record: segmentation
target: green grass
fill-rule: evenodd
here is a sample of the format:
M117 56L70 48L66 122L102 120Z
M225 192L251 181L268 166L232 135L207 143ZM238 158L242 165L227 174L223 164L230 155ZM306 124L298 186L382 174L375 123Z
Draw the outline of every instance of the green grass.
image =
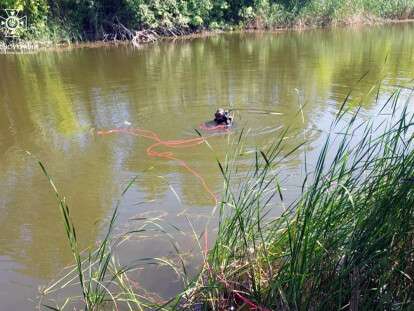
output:
M315 163L307 163L300 197L276 217L273 212L286 204L278 172L283 169L285 161L303 151L308 159L304 145L289 149L284 142L288 130L284 131L268 150L258 150L253 159L251 168L241 180L238 169L238 157L244 152L243 131L236 141L234 154L228 156L224 163L218 163L223 175L225 185L218 213L218 235L196 278L189 280L184 267L170 262L164 262L185 279L185 291L166 304L158 305L144 294L137 294L128 277L129 268L118 266L113 251L117 243L112 242L111 234L117 215L117 207L112 216L107 233L98 247L82 256L78 248L75 227L70 218L69 209L42 165L42 169L52 185L62 213L69 243L76 264L74 270L83 296L68 299L82 301L86 310L96 310L103 307L114 309L121 305L133 310L163 309L168 310L195 308L199 310L247 310L252 307L258 310L398 310L411 310L414 306L414 185L413 115L408 112L409 101L404 102L399 92L395 92L384 106L379 116L365 121L359 115L360 109L346 111L347 101L340 108ZM58 281L48 291L59 289Z
M269 151L257 153L255 165L241 186L236 188L232 180L234 165L221 165L226 184L220 212L220 221L218 237L189 300L188 304L201 303L205 310L217 310L255 306L260 310L356 310L358 306L365 310L400 310L414 308L414 181L413 116L407 112L408 102L404 105L396 94L390 99L391 113L379 128L374 120L358 123L358 112L340 111L322 148L313 170L306 173L301 197L278 218L266 216L271 210L280 207L283 197L277 172L286 158L296 150L283 151L283 135ZM348 115L352 115L339 135L332 134Z
M118 305L123 305L127 306L129 310L142 310L150 308L153 304L150 300L135 292L135 287L128 277L128 272L133 271L133 266L126 267L119 264L114 255L114 251L124 240L128 236L132 234L145 231L144 227L131 232L129 232L116 239L112 235L118 214L119 200L109 221L107 230L103 238L95 249L80 250L75 226L71 218L70 210L66 202L65 198L61 196L58 190L43 164L39 160L39 164L43 172L48 179L56 197L63 220L64 227L75 264L73 268L64 276L43 290L42 294L43 298L57 291L63 291L70 287L79 287L82 296L68 297L62 305L52 305L49 303L42 303L42 306L51 310L62 310L70 307L72 303L79 303L83 304L85 310L100 310L105 307L109 306L118 310ZM121 199L136 180L132 179L122 193Z

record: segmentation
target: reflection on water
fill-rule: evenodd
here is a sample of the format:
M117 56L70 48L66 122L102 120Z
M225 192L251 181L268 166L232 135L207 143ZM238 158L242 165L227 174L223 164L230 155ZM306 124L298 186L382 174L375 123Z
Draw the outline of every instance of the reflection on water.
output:
M304 129L324 130L348 93L353 88L351 104L357 105L364 100L366 115L375 109L378 84L385 92L395 85L407 85L414 75L414 27L410 24L394 26L302 32L221 35L171 43L165 42L139 49L116 47L93 49L84 48L57 52L42 52L24 55L0 55L0 229L0 301L6 306L25 306L33 304L27 299L35 296L38 284L46 283L71 261L59 213L48 185L34 159L41 159L47 166L59 187L67 197L83 246L89 245L97 239L115 201L130 178L138 174L137 182L122 204L121 226L130 225L126 220L136 215L164 213L166 221L185 228L187 224L179 214L186 210L201 229L211 211L211 200L194 177L175 162L146 157L145 149L151 144L145 139L120 135L100 137L94 135L95 129L122 127L127 120L133 126L155 130L164 140L196 136L193 129L210 117L218 106L282 111L283 116L261 115L242 110L238 112L236 133L216 136L209 138L214 152L204 145L176 151L177 155L200 173L217 193L222 185L215 158L222 160L229 147L228 141L243 128L251 130L245 145L252 150L268 145L282 128L290 127L292 132ZM152 241L127 252L131 258L165 254L165 243ZM151 288L167 294L173 292L165 281L162 289L154 274L143 278ZM286 164L292 177L300 167L301 156ZM304 136L293 136L285 142L294 147ZM307 137L315 141L313 147L317 149L318 132ZM293 177L293 184L300 182L299 177ZM292 186L291 195L295 196L296 188ZM298 107L303 107L303 121Z

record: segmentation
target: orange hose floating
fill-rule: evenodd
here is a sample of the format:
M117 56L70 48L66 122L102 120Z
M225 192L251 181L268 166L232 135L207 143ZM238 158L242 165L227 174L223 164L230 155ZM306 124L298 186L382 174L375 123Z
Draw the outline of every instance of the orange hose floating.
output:
M159 152L152 149L162 145L171 148L186 148L201 144L205 142L205 138L202 137L196 138L177 140L161 140L154 131L136 128L132 129L124 128L114 129L106 131L97 131L97 135L103 135L122 132L150 139L156 142L146 149L148 156L170 159L178 162L192 174L199 179L204 188L210 195L213 199L216 206L218 204L218 200L215 194L211 190L201 175L197 171L193 169L184 161L174 156L174 153L168 151L166 152ZM269 309L260 306L238 292L233 290L234 295L241 300L244 304L248 306L250 310L266 311L270 311ZM228 130L228 125L219 125L211 127L208 127L204 124L200 124L200 129L208 131L221 130ZM207 230L204 233L204 247L205 257L208 253L208 239ZM226 281L224 285L228 285Z
M208 126L204 123L203 123L199 125L199 128L206 131L212 131L221 130L228 131L229 129L229 125L225 124L220 124L213 126Z
M204 179L196 170L192 168L183 160L176 157L172 151L166 151L162 152L154 150L156 147L162 146L172 148L187 148L199 145L205 142L205 138L201 137L187 139L173 140L163 140L153 131L144 129L136 128L116 128L118 129L104 130L96 131L97 135L107 135L117 133L124 133L132 135L146 138L155 142L146 149L147 156L167 159L176 161L199 180L206 192L210 195L213 200L215 207L218 203L217 197L207 184Z

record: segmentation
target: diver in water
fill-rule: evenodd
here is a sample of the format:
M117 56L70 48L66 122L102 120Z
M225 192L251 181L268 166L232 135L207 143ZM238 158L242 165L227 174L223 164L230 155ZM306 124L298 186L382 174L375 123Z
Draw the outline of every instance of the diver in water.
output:
M225 125L229 127L232 125L233 121L233 117L228 110L224 110L223 108L219 108L215 113L215 116L214 121L216 124L217 125Z
M200 128L207 131L226 130L232 127L234 119L229 110L226 110L222 108L218 108L214 115L214 119L210 121L200 124Z

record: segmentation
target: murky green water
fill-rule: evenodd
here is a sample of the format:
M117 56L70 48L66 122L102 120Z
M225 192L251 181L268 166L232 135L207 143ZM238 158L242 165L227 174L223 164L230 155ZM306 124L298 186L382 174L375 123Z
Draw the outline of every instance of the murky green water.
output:
M151 129L167 140L197 136L193 129L209 118L218 106L275 110L285 114L281 116L262 115L244 111L237 112L237 127L233 133L211 136L209 140L214 152L205 145L174 151L178 157L196 169L214 191L219 193L222 183L215 158L222 160L232 138L243 128L251 130L246 143L248 151L267 146L282 128L291 127L294 134L308 128L314 149L318 150L318 140L351 88L353 105L365 101L363 115L371 115L378 107L376 86L382 80L382 95L378 101L382 104L395 85L409 86L414 76L414 26L409 24L391 26L296 33L230 34L183 41L161 43L137 49L128 47L84 48L56 52L52 51L21 55L0 55L0 310L24 310L34 309L38 287L54 279L71 260L60 215L50 188L35 159L44 161L59 188L67 197L83 246L91 245L99 237L117 199L130 178L138 176L137 181L121 203L120 230L139 227L139 217L159 217L162 223L182 227L183 233L169 229L177 238L183 250L197 254L188 235L187 215L200 232L211 214L212 201L197 179L175 161L147 157L146 149L151 143L142 138L118 134L97 137L96 130L129 126ZM172 272L165 268L149 268L143 271L137 271L135 277L141 284L165 297L175 292L180 287ZM168 255L173 251L165 237L153 238L141 238L121 253L125 261L137 258ZM286 192L293 198L301 181L300 167L302 158L298 156L286 165ZM293 146L303 138L292 135L287 142ZM304 105L303 117L298 113L299 105Z

